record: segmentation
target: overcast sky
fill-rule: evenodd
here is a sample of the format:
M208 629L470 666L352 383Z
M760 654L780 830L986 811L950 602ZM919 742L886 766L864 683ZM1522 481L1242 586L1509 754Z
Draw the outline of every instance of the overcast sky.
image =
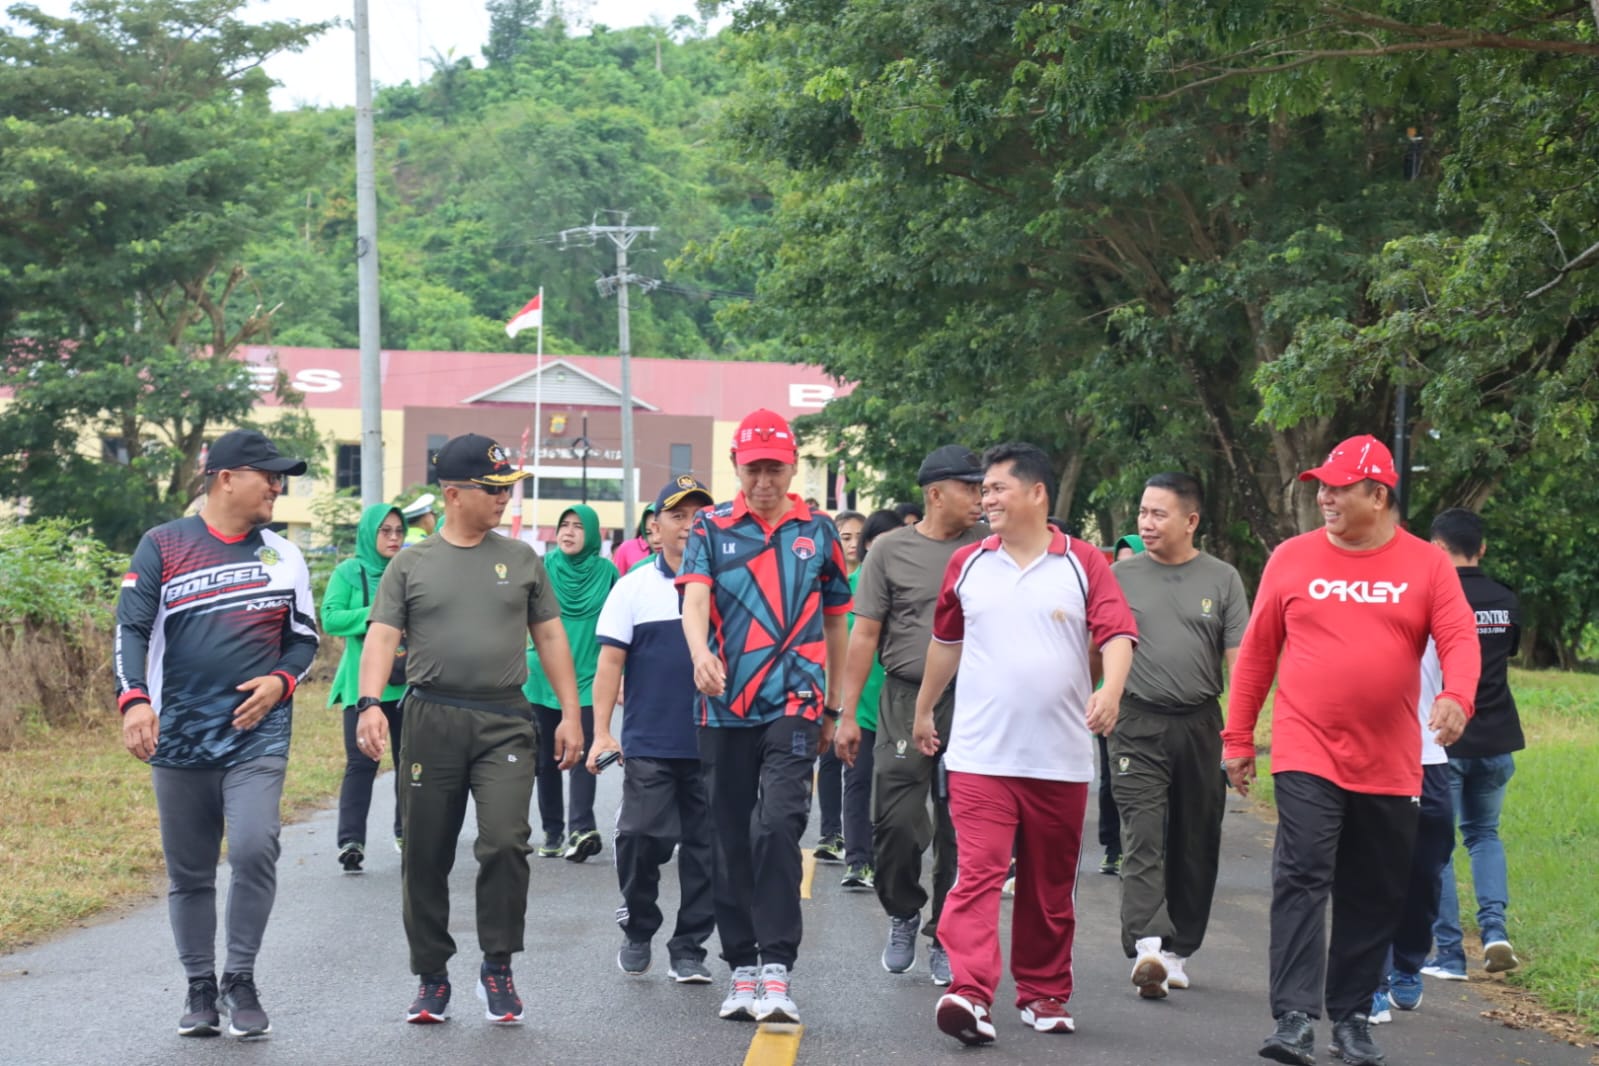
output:
M379 86L421 81L427 74L426 60L434 54L457 57L468 56L481 65L480 49L487 39L488 17L483 0L368 0L372 20L371 39L372 77ZM273 94L278 107L290 107L302 103L323 106L353 105L355 88L353 29L343 28L325 34L305 52L280 56L268 63L267 70L281 85ZM585 21L620 28L659 22L667 26L678 15L696 16L693 0L566 0L568 10L589 9ZM353 0L252 0L245 13L253 20L290 19L311 22L335 16L353 20ZM71 0L30 0L39 9L54 15L70 15Z

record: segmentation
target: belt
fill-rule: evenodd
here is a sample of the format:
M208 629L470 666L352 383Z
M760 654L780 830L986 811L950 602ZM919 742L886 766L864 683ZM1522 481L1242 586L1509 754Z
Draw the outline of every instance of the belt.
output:
M407 690L407 697L413 695L428 702L447 706L496 714L527 720L533 719L531 705L522 701L519 708L508 704L477 700L429 689L413 687Z

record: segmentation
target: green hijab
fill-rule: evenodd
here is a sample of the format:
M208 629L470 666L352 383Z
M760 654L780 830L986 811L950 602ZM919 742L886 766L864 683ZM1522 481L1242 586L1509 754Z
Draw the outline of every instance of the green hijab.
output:
M601 545L599 520L596 511L585 505L575 505L562 512L557 522L557 527L570 515L578 515L583 525L584 539L582 547L577 554L569 556L557 546L546 552L544 562L563 617L567 619L597 618L607 596L619 577L615 566L599 555Z
M345 570L345 578L352 586L361 587L363 573L371 593L375 598L377 584L390 561L377 551L378 529L390 514L397 515L404 524L403 515L398 507L385 503L369 505L362 513L357 528L354 556L340 564L340 569Z

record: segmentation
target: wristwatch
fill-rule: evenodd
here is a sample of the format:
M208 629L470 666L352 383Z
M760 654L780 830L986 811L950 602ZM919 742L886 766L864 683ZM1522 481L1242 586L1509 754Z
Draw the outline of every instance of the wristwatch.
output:
M361 712L373 707L381 707L382 701L379 697L366 696L358 699L355 705L356 711Z
M830 721L838 721L843 713L843 708L829 708L824 705L822 713L825 718Z

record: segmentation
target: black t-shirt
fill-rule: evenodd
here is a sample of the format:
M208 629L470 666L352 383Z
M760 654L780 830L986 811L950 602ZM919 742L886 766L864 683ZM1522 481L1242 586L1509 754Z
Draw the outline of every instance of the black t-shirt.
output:
M1499 755L1524 749L1525 741L1516 705L1508 683L1508 663L1519 647L1519 601L1513 590L1488 577L1479 567L1461 567L1458 571L1466 597L1475 614L1481 651L1482 669L1475 701L1475 712L1460 739L1445 749L1452 758L1475 758Z

